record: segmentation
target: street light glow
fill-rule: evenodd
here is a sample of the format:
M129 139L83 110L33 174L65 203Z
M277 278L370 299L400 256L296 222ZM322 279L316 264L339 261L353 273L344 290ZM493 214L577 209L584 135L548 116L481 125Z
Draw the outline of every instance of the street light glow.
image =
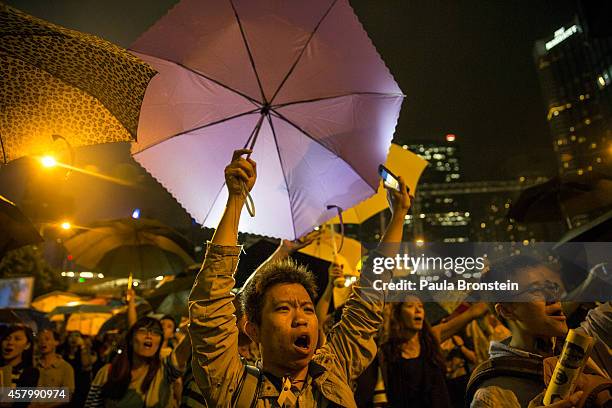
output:
M62 229L67 230L71 229L71 227L72 227L70 222L65 221L60 224L60 225Z
M49 168L53 167L57 165L57 162L55 158L51 156L43 156L41 159L41 163L44 167Z

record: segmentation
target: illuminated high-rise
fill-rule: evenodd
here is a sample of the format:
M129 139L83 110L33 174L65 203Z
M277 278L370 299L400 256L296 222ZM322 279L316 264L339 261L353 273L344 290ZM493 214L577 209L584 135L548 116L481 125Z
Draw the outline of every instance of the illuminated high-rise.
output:
M546 113L553 140L552 144L557 156L560 175L574 174L581 175L598 171L610 174L612 167L612 38L591 38L588 34L588 27L577 17L557 30L548 37L537 41L534 48L534 56L547 111Z

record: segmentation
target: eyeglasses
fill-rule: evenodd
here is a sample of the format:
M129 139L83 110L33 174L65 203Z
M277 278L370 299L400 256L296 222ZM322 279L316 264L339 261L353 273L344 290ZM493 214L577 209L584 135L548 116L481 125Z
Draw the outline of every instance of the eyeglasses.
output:
M547 280L542 282L537 282L533 284L528 288L519 292L513 296L514 299L520 301L561 301L566 295L566 293L558 283Z
M160 330L155 328L150 328L142 327L137 329L135 333L138 334L142 335L146 335L148 334L153 336L157 336L161 337L163 334Z

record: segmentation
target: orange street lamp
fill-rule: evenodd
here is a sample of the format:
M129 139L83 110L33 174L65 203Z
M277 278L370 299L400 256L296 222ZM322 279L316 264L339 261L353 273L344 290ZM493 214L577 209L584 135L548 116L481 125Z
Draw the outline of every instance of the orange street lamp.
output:
M71 223L67 221L65 221L61 223L60 226L63 230L70 230L72 227Z

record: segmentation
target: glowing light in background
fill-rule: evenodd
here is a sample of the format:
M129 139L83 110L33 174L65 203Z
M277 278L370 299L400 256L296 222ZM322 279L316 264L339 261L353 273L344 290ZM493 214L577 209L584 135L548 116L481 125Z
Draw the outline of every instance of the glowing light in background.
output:
M40 159L41 163L44 167L50 168L56 166L57 164L57 162L55 158L51 156L45 156Z
M140 218L140 214L141 210L138 208L137 208L133 210L132 214L132 218L134 219L138 219Z
M71 223L67 221L65 221L60 224L60 227L65 230L70 230L72 227Z
M456 135L454 134L447 134L446 137L446 141L450 142L454 142L456 139Z

